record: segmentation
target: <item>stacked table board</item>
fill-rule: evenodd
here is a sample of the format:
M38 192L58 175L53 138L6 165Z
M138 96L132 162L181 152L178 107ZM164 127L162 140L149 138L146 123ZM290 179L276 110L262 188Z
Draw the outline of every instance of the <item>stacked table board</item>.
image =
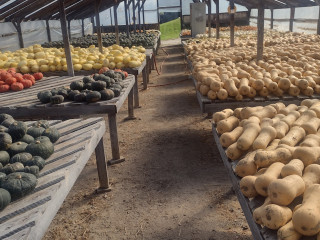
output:
M213 136L218 149L222 160L225 167L228 175L232 183L232 186L235 192L242 209L247 221L251 231L254 240L277 240L277 231L269 229L265 227L262 228L259 224L256 224L253 218L252 214L255 208L261 206L264 202L264 197L258 197L251 199L249 199L243 195L240 189L239 182L242 179L235 174L235 168L238 161L231 161L226 155L225 150L220 143L219 136L217 132L214 123L212 127ZM308 237L304 236L299 240L316 240L316 237Z
M68 86L72 81L81 80L84 76L66 77L49 77L39 81L32 87L19 92L6 92L0 94L0 113L7 113L18 119L65 119L78 118L84 116L96 114L108 114L109 127L112 152L112 161L116 162L124 160L120 156L118 140L116 116L124 102L128 98L128 119L134 119L133 98L133 85L135 84L135 80L134 76L130 75L123 81L125 86L122 90L120 96L107 101L100 101L95 103L77 102L73 102L67 101L60 104L42 104L37 98L37 94L39 91L46 90L63 86Z
M56 127L59 131L61 135L60 139L55 144L55 149L54 153L50 158L46 160L46 164L40 173L36 189L30 194L19 200L13 202L2 211L0 213L0 239L30 239L34 240L41 239L44 235L51 222L74 184L76 180L92 154L95 150L96 155L97 167L100 185L100 190L108 191L109 187L103 142L103 136L106 129L104 119L100 118L90 118L85 120L75 119L64 121L50 121L50 125ZM27 124L31 125L32 121Z

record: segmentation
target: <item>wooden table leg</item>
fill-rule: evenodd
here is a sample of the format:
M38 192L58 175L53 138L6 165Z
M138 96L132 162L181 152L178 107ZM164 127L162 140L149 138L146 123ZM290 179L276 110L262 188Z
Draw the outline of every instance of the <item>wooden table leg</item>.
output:
M134 107L136 108L140 108L139 100L139 96L138 81L138 77L139 76L135 75L135 83L133 88L134 90Z
M126 120L133 120L137 118L134 115L134 109L133 104L134 100L133 99L133 89L131 89L128 96L128 118L127 116Z
M152 60L151 67L152 70L155 70L155 61L156 51L157 50L153 49L152 59L150 60Z
M95 150L97 167L99 182L99 188L95 191L98 193L111 191L111 189L109 185L109 182L107 168L105 157L104 146L103 141L103 137L102 137L99 142Z
M108 165L111 165L120 163L126 160L124 159L126 158L120 157L118 138L117 127L116 117L116 115L115 113L111 114L112 113L108 114L109 128L111 145L112 153L112 159L108 161Z
M148 72L147 63L146 65L143 69L142 71L143 81L143 89L145 90L147 89L148 77Z

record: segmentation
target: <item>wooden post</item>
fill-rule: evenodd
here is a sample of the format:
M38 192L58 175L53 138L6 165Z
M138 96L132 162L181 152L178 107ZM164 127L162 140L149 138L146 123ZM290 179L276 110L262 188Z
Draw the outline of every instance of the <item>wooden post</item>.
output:
M234 14L235 16L234 11L234 0L230 0L230 46L233 47L234 45L234 29L235 23Z
M320 35L320 4L319 6L319 13L317 27L317 34Z
M64 0L59 0L59 4L60 18L61 27L63 38L65 53L67 63L68 73L69 76L74 76L74 71L73 66L71 53L68 35L67 28L67 23L65 11L64 6Z
M95 14L97 27L98 43L99 50L102 54L103 52L102 39L101 30L100 21L99 10L101 2L101 0L95 0Z
M128 16L128 20L129 28L128 26L129 30L129 34L131 31L131 17L130 8L131 0L129 0L128 7L127 5Z
M94 17L91 17L92 29L93 27L92 34L96 33L95 32L95 28L94 30L95 26L94 21Z
M84 38L85 34L84 23L84 19L81 19L82 25L81 24L82 30L82 35Z
M129 10L127 0L124 1L125 15L126 25L126 29L127 37L130 38L129 28L128 17L128 12Z
M103 142L103 138L101 138L95 150L96 159L97 167L99 182L100 186L97 192L106 192L111 191L110 187L109 186L109 181L108 177L107 166L105 158L104 146Z
M180 0L180 19L181 31L183 28L183 19L182 4L182 0Z
M257 61L260 60L262 60L263 56L263 50L264 32L264 6L263 1L265 0L259 0L258 11L258 28L257 51Z
M68 20L68 31L69 39L71 39L71 20Z
M290 18L289 31L292 32L293 30L293 24L295 12L295 8L293 7L291 7L290 10Z
M112 8L111 6L110 11L110 16L111 26L113 26L112 12L111 8Z
M51 37L50 28L49 21L50 20L46 19L46 28L48 40L48 42L51 42Z
M219 39L220 37L220 25L219 10L219 0L214 0L216 5L216 39Z
M136 34L136 16L135 11L136 7L135 0L132 1L133 7L133 20L134 30L134 34Z
M141 32L141 9L140 0L137 1L138 7L138 15L139 29L140 34Z
M211 9L212 11L211 6L211 0L210 0L207 2L208 8L208 25L209 33L209 37L211 37Z
M143 0L142 6L142 10L143 24L143 28L144 34L146 32L145 19L145 14L144 5L146 0Z
M270 29L273 29L274 17L274 10L272 9L270 9L271 13L271 18Z
M159 0L157 0L157 12L158 26L158 30L160 30L160 19L159 6Z
M115 5L114 8L114 13L115 27L116 43L116 44L120 45L119 36L119 29L118 24L117 11L118 5Z
M18 34L19 44L20 48L24 48L24 43L22 34L21 25L21 20L17 20L16 22L12 21L12 23L16 29Z

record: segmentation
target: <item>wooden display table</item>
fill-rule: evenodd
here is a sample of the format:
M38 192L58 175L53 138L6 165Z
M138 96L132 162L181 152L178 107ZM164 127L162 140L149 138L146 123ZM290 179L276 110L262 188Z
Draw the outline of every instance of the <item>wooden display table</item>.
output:
M32 87L19 92L6 92L0 94L0 113L7 113L18 119L66 119L77 118L83 116L97 114L108 114L109 127L112 152L112 160L110 160L110 164L122 161L125 159L120 157L117 128L116 116L127 97L128 97L128 119L134 119L133 98L133 85L135 84L135 80L134 76L130 75L124 80L125 87L122 90L120 96L107 101L100 101L95 103L77 102L71 102L67 101L57 105L47 104L41 104L37 98L37 94L39 91L48 90L63 86L68 86L72 81L81 80L84 76L66 77L49 77L39 81Z
M42 238L54 217L73 186L82 170L85 166L93 152L95 151L100 186L100 190L109 191L109 187L103 142L103 136L106 130L105 123L103 118L91 118L86 120L74 119L66 121L50 121L51 126L55 127L59 130L61 137L55 145L55 149L54 153L50 158L46 160L46 165L40 173L36 189L29 195L19 200L13 202L0 213L0 239L24 239L37 240Z
M214 125L212 125L212 130L214 139L219 151L221 158L226 169L229 177L232 183L232 186L235 192L242 209L247 221L253 236L254 240L277 240L277 231L269 229L265 227L261 228L260 224L256 224L253 218L252 214L255 208L261 206L264 202L264 197L258 197L251 199L249 199L243 195L240 189L239 183L241 178L236 175L234 171L236 165L238 161L230 161L226 155L225 150L220 143L218 134ZM316 237L307 237L303 236L300 240L316 240Z

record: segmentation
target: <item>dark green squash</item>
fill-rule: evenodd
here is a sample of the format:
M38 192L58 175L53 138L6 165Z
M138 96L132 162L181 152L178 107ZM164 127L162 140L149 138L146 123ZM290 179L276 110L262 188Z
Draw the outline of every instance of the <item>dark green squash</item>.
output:
M42 134L45 130L45 128L40 127L36 126L32 126L34 127L30 127L27 131L27 134L31 135L34 138L36 138L42 135Z
M68 99L72 101L74 101L74 96L81 93L79 92L81 91L75 90L71 90L68 95Z
M36 140L35 142L28 145L25 150L34 156L39 156L46 160L48 158L53 154L54 150L54 146L50 141L44 140Z
M52 127L51 127L47 129L42 133L42 136L45 136L49 138L52 143L54 143L60 138L60 134L58 130L56 128Z
M17 141L28 143L28 144L34 142L34 138L31 136L27 134L25 134L22 138Z
M40 171L38 166L27 166L24 168L24 172L27 173L29 173L35 175L37 178L39 175L39 171Z
M11 201L11 196L10 194L6 189L0 188L0 211L1 211L7 207L5 206L8 206Z
M119 83L115 83L117 84L113 84L113 88L116 88L120 90L121 92L122 88Z
M89 92L86 96L86 101L89 103L91 103L99 101L101 98L101 94L97 91L91 91L93 92Z
M1 187L5 189L10 192L12 200L16 200L32 192L35 188L37 184L37 179L33 174L21 172L16 172L8 175L6 179L3 182Z
M11 135L7 134L9 133L0 132L0 151L3 150L7 150L10 146L12 143L12 139Z
M52 96L50 99L51 104L60 104L64 101L64 97L61 95L54 95L56 96Z
M101 78L100 74L97 74L97 73L93 75L93 79L97 81L101 79Z
M9 128L10 125L16 121L12 118L9 118L5 120L0 124L7 128Z
M83 83L86 84L86 83L93 82L93 79L89 76L85 76L83 79Z
M58 94L58 89L54 88L50 90L50 91L53 97L54 96Z
M6 175L4 172L0 172L0 187L2 183L4 181L6 177Z
M9 174L16 172L21 171L24 169L24 165L23 164L19 162L14 162L16 163L10 164L10 163L3 167L0 171L8 175Z
M116 97L120 96L121 92L121 90L117 88L111 88L111 89L114 93L114 97Z
M1 113L0 116L0 124L4 121L8 119L13 119L13 117L11 115L3 113Z
M50 141L51 142L50 138L46 136L41 136L37 138L36 137L35 141Z
M16 140L21 138L26 134L27 130L27 126L24 122L20 121L16 121L10 125L8 129L8 133L11 135L12 139Z
M58 91L58 95L62 95L65 99L66 98L68 97L68 91L65 89L59 89Z
M25 165L26 162L31 160L32 159L32 155L31 154L26 152L21 152L23 153L19 153L11 157L10 162L12 164L16 162L20 162Z
M100 91L104 89L105 87L106 89L106 82L102 81L99 80L99 81L92 82L91 84L92 90L96 91Z
M8 152L6 151L0 151L0 163L4 166L9 163L10 159L10 156Z
M33 126L35 126L45 128L45 129L50 127L50 125L48 121L46 120L39 120L32 125Z
M24 142L16 142L12 144L11 144L7 151L9 152L7 153L9 153L11 157L15 155L16 154L23 152L25 152L25 150L28 144Z
M31 160L26 162L25 165L26 166L34 166L34 165L39 167L39 170L42 170L44 168L45 164L46 164L44 159L42 157L38 156L33 156Z
M0 171L3 167L2 163L1 162L0 165Z
M81 91L83 89L84 85L85 84L81 81L74 81L70 83L70 89L73 90L77 90Z
M84 89L91 90L92 90L92 83L88 83L84 84Z
M101 96L101 100L109 100L113 98L114 98L114 92L112 90L108 89L103 89L105 90L100 91Z
M7 133L8 132L8 128L4 127L6 126L0 125L0 132L4 132Z
M86 93L83 92L74 96L74 101L79 102L87 101L86 100Z
M52 91L43 91L38 93L38 98L40 101L40 102L45 104L50 102L50 98L54 95L50 92Z

